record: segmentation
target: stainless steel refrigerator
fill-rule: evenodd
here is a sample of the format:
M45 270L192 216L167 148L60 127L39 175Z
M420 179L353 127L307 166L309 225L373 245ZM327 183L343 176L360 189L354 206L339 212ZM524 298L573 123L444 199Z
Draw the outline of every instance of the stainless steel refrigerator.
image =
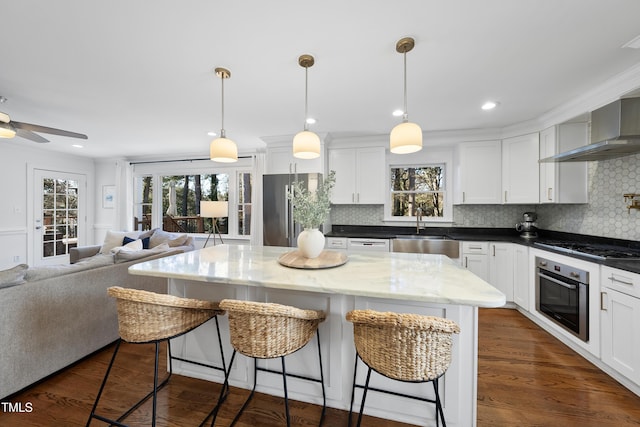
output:
M292 204L288 199L287 194L291 191L293 182L300 181L304 183L305 188L314 191L322 181L322 175L318 173L306 173L302 174L275 174L263 176L263 244L266 246L282 246L295 247L297 237L301 230L301 226L293 221L293 215Z

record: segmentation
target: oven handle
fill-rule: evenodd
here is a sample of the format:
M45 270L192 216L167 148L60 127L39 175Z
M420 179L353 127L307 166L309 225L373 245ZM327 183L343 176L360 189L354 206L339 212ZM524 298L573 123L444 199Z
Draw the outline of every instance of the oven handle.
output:
M548 276L538 272L538 276L545 279L564 287L572 290L577 288L577 286L575 285L568 284L557 279Z

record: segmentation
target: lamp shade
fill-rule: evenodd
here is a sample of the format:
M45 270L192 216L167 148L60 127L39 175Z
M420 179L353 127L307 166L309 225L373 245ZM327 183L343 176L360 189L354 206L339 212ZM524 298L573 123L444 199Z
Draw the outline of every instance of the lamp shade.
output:
M207 218L223 218L228 216L228 201L200 201L200 216Z
M422 130L417 124L409 122L403 122L393 128L390 135L390 152L397 154L406 154L416 152L422 149Z
M235 143L231 140L224 137L220 137L212 141L210 145L210 159L217 162L228 163L235 162L238 160L237 147Z
M293 141L293 153L294 157L304 159L313 159L319 157L321 145L318 135L311 131L305 130L296 134Z
M0 138L13 138L16 134L15 130L11 124L0 121Z

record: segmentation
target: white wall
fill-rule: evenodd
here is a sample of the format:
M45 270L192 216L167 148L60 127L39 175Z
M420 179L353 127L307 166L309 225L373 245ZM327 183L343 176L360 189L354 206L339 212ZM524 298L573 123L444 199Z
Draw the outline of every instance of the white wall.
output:
M88 200L87 201L87 233L92 235L95 202L94 181L94 161L88 158L53 152L44 148L40 148L35 143L17 138L12 140L6 140L0 139L0 184L1 188L0 211L0 269L5 269L20 263L27 263L29 256L29 244L33 231L33 212L28 211L34 202L27 199L33 195L32 189L28 188L33 179L27 174L34 169L44 169L74 173L87 175Z

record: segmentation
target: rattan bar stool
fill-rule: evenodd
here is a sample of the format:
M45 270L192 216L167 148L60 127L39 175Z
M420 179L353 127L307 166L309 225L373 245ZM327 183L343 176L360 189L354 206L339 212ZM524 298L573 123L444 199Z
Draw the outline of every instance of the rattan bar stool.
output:
M320 383L322 388L323 406L320 421L322 426L326 408L326 400L318 324L325 320L325 312L318 310L306 310L278 304L224 299L220 303L220 308L228 313L231 343L234 349L223 387L227 387L230 372L237 352L254 359L254 384L249 396L233 420L231 426L236 423L252 398L256 387L257 372L261 371L281 374L283 379L285 407L287 426L290 426L287 385L286 376ZM320 370L320 378L315 378L286 373L285 362L285 356L295 352L305 346L315 334L316 335ZM282 370L277 371L257 366L257 359L270 359L280 357ZM221 392L218 409L222 403L223 396ZM215 415L211 425L215 424Z
M413 314L402 314L369 310L353 310L346 314L346 319L353 323L356 352L354 376L349 417L349 426L351 426L353 405L356 388L362 388L363 392L357 426L360 426L366 397L368 390L434 403L436 407L436 425L442 420L443 426L447 427L438 390L438 380L447 370L451 362L452 334L461 332L458 324L449 319ZM372 370L388 378L405 382L432 382L435 394L435 400L369 387L369 383ZM356 384L358 357L369 367L364 385Z
M116 299L118 316L119 333L120 337L118 341L98 393L86 426L88 427L94 418L114 426L127 426L121 422L151 397L153 397L152 426L156 426L157 392L167 384L172 374L172 360L179 358L172 357L170 339L180 336L196 328L211 319L215 319L222 361L222 367L197 363L197 364L226 372L225 362L217 316L225 314L218 303L155 293L142 290L130 289L119 287L109 287L108 294ZM146 395L123 414L115 420L96 414L98 403L103 392L120 346L123 341L130 343L142 344L155 343L155 357L153 390ZM159 346L162 341L167 341L169 371L164 381L158 382ZM201 425L214 413L215 407L205 419ZM226 390L224 389L222 395L226 396Z

